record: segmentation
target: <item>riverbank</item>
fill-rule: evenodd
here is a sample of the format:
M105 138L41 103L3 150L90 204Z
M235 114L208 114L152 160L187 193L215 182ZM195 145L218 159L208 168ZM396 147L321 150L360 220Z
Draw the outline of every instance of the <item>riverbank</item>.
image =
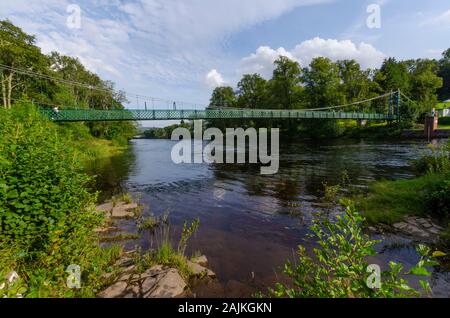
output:
M2 120L0 127L0 219L2 230L0 234L0 297L93 297L102 285L101 274L120 257L121 250L118 245L113 244L105 248L100 247L98 237L94 230L104 220L95 210L97 195L90 187L93 179L85 173L86 165L90 160L111 156L120 152L122 148L113 142L93 137L90 133L89 128L81 124L58 125L41 116L38 110L32 103L24 101L17 104L10 110L0 109Z
M104 216L105 220L102 226L95 230L100 236L100 241L104 245L112 241L121 245L122 251L126 250L125 241L137 239L145 235L151 240L155 240L156 246L144 251L138 246L121 254L121 258L115 263L111 270L102 275L106 287L96 295L102 298L143 298L176 297L187 296L191 294L190 288L211 282L217 276L208 266L207 256L197 253L191 257L186 257L185 252L189 239L198 229L199 221L195 220L189 225L185 222L177 248L173 248L169 236L170 229L168 216L158 217L150 216L144 217L142 213L143 207L133 201L130 195L122 195L97 206L96 210ZM124 219L127 224L121 223Z
M431 152L412 162L418 175L411 179L407 179L391 181L382 180L371 183L363 195L358 195L354 198L357 208L362 212L369 224L381 229L399 232L423 241L428 241L450 247L450 157L449 153L450 145L444 142L429 146Z

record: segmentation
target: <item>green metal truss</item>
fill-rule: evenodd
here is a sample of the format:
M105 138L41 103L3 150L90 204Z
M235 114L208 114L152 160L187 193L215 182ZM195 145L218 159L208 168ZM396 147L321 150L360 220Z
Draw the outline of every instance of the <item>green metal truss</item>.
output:
M46 109L41 109L41 112L51 120L59 122L96 121L133 121L156 120L175 120L214 119L252 119L263 118L286 119L351 119L374 120L393 120L397 118L392 114L352 112L285 110L270 110L248 109L217 109L195 110L167 110L162 109L148 110L107 110L85 109L64 109L60 110Z

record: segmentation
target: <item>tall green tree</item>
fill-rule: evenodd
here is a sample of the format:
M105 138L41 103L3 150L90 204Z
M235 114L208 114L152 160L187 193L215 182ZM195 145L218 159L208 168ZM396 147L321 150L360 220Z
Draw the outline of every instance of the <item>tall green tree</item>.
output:
M379 85L383 92L387 92L394 91L399 89L405 93L409 93L410 89L410 78L408 70L408 65L404 62L398 61L394 58L387 58L383 63L380 69L375 76L375 80Z
M307 99L309 108L319 108L342 104L346 98L341 88L341 80L338 65L327 58L323 57L319 57L312 60L309 67L304 69L302 79L305 86L306 98Z
M411 90L410 94L413 100L417 102L419 109L418 109L421 114L431 110L432 108L436 106L438 100L437 95L437 90L443 86L443 79L437 75L438 67L437 61L426 59L419 59L414 62L411 71Z
M443 52L442 57L439 61L439 65L438 74L443 80L443 84L441 88L440 88L438 92L439 96L439 99L443 101L444 100L450 99L450 48Z
M0 60L1 68L0 77L2 96L3 108L11 108L13 99L19 97L26 92L29 96L36 92L36 86L40 86L42 91L42 81L36 80L31 81L29 77L23 75L16 69L25 69L31 72L44 72L48 70L48 60L41 52L39 48L35 45L35 37L27 34L20 28L14 25L8 20L0 20ZM45 84L49 84L48 80Z
M269 108L290 109L299 108L303 89L300 84L301 76L301 69L299 63L281 55L274 63L275 67L272 78L269 82L268 87L270 96L269 100L271 104Z
M264 108L266 103L265 99L267 94L266 92L267 86L267 81L258 74L245 74L241 80L237 84L238 89L237 94L237 103L239 107L246 108Z
M337 62L338 69L339 73L339 77L341 81L341 90L344 95L344 103L351 103L363 100L374 96L374 85L370 77L372 70L362 70L359 64L354 60L343 60ZM371 107L370 101L369 103L362 105L356 106L352 109L361 109L361 107Z
M222 87L216 87L213 92L210 101L210 106L221 107L234 107L236 104L236 97L233 88L228 86L224 86Z

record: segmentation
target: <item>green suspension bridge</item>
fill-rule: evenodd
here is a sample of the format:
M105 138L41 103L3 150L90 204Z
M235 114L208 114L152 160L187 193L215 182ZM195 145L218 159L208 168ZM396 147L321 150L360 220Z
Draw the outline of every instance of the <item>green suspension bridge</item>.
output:
M103 110L99 109L73 109L41 108L42 113L53 121L58 122L97 121L135 121L158 120L181 120L212 119L337 119L372 120L400 120L399 111L402 93L398 91L397 91L350 104L312 109L292 109L287 110L273 109L259 109L224 107L209 107L203 110L193 109L110 109ZM374 108L370 107L364 111L355 109L362 105L371 105L372 101L383 99L387 100L388 105L385 112L378 112L373 110ZM352 111L344 110L353 107Z

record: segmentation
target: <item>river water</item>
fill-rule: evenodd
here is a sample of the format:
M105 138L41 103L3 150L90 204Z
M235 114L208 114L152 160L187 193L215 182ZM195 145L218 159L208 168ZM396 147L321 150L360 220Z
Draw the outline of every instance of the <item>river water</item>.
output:
M249 296L257 290L265 291L277 281L285 281L281 268L287 259L293 259L297 245L312 246L308 228L315 213L331 215L339 211L322 206L321 199L324 181L330 185L341 183L344 177L350 180L353 187L365 187L373 180L409 178L414 177L410 162L425 151L426 143L419 141L392 141L336 140L328 142L292 142L280 146L280 169L276 175L259 175L259 165L241 164L173 164L170 155L174 141L139 139L131 141L131 148L124 154L105 162L100 162L94 168L97 179L97 187L105 198L112 194L125 191L137 196L145 207L144 215L160 215L168 212L171 226L171 233L174 244L179 238L183 222L200 218L200 229L189 242L188 253L199 251L207 256L211 267L217 275L218 281L213 286L193 288L196 296ZM402 262L408 267L419 259L409 239L393 235L378 237L386 241L377 247L381 253L374 262L379 263L383 269L390 260ZM434 271L431 282L435 297L450 297L450 276L448 272ZM131 248L138 245L145 249L153 243L145 234L141 239L126 243ZM135 231L134 224L123 224L130 231Z

